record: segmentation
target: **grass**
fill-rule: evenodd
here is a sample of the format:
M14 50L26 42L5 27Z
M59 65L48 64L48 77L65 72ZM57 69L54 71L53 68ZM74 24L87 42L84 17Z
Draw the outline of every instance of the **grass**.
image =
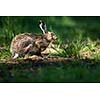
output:
M9 17L0 17L1 26L0 35L0 47L4 47L4 49L0 50L0 82L100 82L100 54L100 38L99 34L100 32L99 25L100 21L100 17L64 17L66 16L60 17L54 17L56 16L48 17L20 17L11 17L7 16ZM47 64L44 63L43 65L38 63L36 63L37 65L34 64L30 62L27 64L20 63L18 64L7 64L7 60L8 62L10 58L11 60L11 55L9 51L9 48L11 40L15 35L20 33L21 32L32 32L40 33L41 31L39 30L37 22L39 19L43 19L47 24L48 29L55 32L58 38L53 48L56 51L52 55L52 51L49 55L51 56L68 58L69 59L65 61L67 62L60 62L52 63L48 62ZM23 59L17 59L21 62L23 62Z

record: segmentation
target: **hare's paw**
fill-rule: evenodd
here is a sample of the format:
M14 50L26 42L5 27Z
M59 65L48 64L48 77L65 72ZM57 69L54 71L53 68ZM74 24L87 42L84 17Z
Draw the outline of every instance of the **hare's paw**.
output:
M17 53L15 53L13 57L13 59L15 59L20 55Z

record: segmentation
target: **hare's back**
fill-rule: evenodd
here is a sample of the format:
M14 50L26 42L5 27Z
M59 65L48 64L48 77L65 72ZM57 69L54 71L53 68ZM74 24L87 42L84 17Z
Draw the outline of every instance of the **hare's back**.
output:
M20 34L16 36L15 37L12 41L11 46L11 52L13 50L17 52L19 52L24 48L28 46L29 44L33 44L34 42L34 41L29 34Z

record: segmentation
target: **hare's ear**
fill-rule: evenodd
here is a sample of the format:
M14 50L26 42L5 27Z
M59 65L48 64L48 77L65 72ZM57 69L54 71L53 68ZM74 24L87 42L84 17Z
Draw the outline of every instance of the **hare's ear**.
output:
M44 34L48 32L47 29L46 25L41 19L39 22L39 26L43 33Z

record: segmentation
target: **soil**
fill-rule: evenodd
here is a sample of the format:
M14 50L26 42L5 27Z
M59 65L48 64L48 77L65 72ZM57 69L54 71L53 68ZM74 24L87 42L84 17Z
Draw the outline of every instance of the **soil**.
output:
M9 64L13 65L18 64L26 64L33 63L33 65L40 65L38 64L42 65L41 64L53 63L62 62L62 63L72 59L72 58L56 57L58 56L54 57L53 56L51 57L44 57L46 56L40 57L36 56L36 57L31 58L33 57L25 59L24 58L16 59L15 59L1 60L0 63L5 63L9 65Z

